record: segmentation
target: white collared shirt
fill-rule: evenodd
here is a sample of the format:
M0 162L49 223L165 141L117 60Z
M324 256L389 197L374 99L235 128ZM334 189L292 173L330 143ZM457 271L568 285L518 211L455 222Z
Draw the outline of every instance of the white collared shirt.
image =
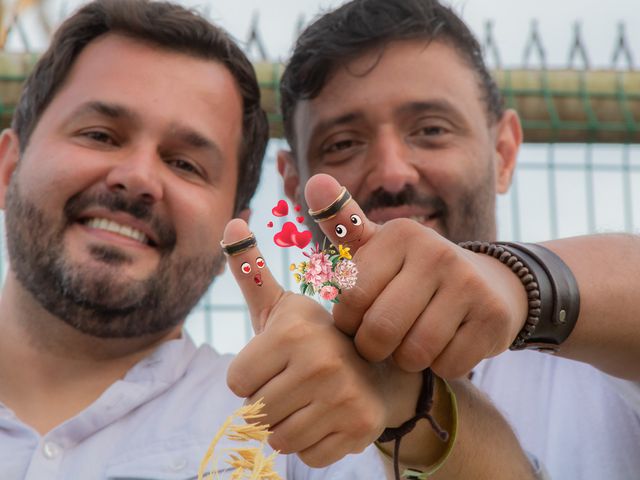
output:
M113 384L89 407L43 436L17 418L13 412L0 403L0 480L55 480L131 479L183 480L196 478L200 463L213 437L226 418L243 403L226 386L226 371L232 357L219 355L207 345L196 349L190 338L186 336L162 345L152 354L133 367L123 379ZM313 469L306 466L294 455L278 455L275 468L282 477L289 480L368 480L385 478L382 462L374 447L359 455L352 455L325 469ZM215 451L239 446L223 439ZM230 473L220 461L220 479L227 479Z
M566 480L635 480L640 478L640 383L622 380L606 374L587 364L559 357L532 351L513 351L484 361L474 369L473 383L488 395L513 428L523 447L543 463L552 479Z

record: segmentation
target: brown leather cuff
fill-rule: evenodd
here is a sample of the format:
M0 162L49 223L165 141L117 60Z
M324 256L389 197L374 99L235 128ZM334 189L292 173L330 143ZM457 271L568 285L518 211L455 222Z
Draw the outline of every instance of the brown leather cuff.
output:
M510 242L496 242L514 255L528 268L537 281L540 300L540 316L535 328L527 330L527 324L520 332L510 348L514 350L523 349L535 349L545 351L557 351L562 343L569 337L578 319L580 307L580 295L576 279L572 272L559 256L550 250L538 244Z

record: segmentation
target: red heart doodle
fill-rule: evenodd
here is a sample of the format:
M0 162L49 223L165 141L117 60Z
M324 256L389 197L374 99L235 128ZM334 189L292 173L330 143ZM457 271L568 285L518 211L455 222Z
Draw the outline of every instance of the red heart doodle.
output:
M300 212L301 211L301 207L300 205L296 205L294 208L294 209L296 212Z
M297 218L296 216L296 221L299 223L303 223L304 219L304 217L302 216L298 216Z
M274 225L272 221L270 221L267 223L267 227L269 228L272 228Z
M283 217L287 215L289 210L288 205L284 200L279 200L276 206L272 208L272 214L277 217Z
M290 222L286 222L283 226L282 230L274 236L274 241L276 245L284 248L287 247L296 246L301 249L305 248L310 243L312 236L311 232L308 230L300 232L294 223Z

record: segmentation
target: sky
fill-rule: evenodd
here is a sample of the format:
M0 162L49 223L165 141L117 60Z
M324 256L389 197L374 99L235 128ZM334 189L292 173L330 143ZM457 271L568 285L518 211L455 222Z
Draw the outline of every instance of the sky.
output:
M587 147L580 145L525 145L522 149L513 194L499 198L497 214L500 238L532 241L584 233L589 228L599 231L620 231L632 224L632 230L640 233L640 146L598 145ZM508 0L452 0L452 4L482 40L485 22L492 19L503 67L517 68L522 66L524 49L530 34L532 21L536 19L550 68L565 68L567 64L575 22L581 22L582 34L592 68L610 68L620 20L626 23L628 40L634 55L635 68L640 70L640 8L637 0L538 0L534 1ZM184 4L198 9L225 28L239 41L246 40L256 14L260 33L270 60L286 60L300 17L309 22L318 12L342 4L335 0L232 0L201 2L182 0ZM251 336L250 325L239 290L228 272L217 280L202 304L189 319L186 327L197 343L209 341L221 352L237 352ZM276 278L287 287L294 287L288 267L289 262L303 259L299 252L282 251L272 243L273 232L265 226L272 218L270 208L283 198L281 183L275 172L274 156L277 149L287 145L273 140L267 154L262 182L253 203L254 211L251 223L264 255ZM25 15L20 24L32 51L41 51L48 42L33 15ZM551 156L567 164L584 162L587 155L598 167L591 173L570 168L558 169L553 179L544 167ZM80 4L72 0L51 0L47 5L47 11L54 24ZM10 50L23 50L25 43L15 29L7 44ZM625 160L639 167L630 176L622 177L620 163ZM594 214L590 219L584 207L591 202ZM520 210L520 226L516 226L513 212ZM537 58L531 58L529 66L538 67ZM550 204L550 190L555 194L555 205ZM592 183L593 199L587 192ZM215 305L214 312L204 305Z
M635 46L636 65L640 64L640 8L637 0L541 0L532 1L512 0L453 0L448 3L454 7L481 38L484 34L484 25L487 20L493 20L495 37L500 46L504 66L520 66L532 19L537 20L540 33L547 52L550 66L565 66L573 36L572 25L577 21L581 22L582 30L589 55L594 66L609 67L617 33L618 23L623 20L627 26L627 35L631 45ZM219 23L239 40L245 40L256 15L264 43L271 59L284 59L288 56L300 17L307 23L320 12L342 4L342 0L181 0L182 3L206 13L210 19ZM47 0L47 14L54 24L80 4L77 0ZM46 37L42 34L32 16L27 15L23 21L31 48L35 50L42 49L46 43ZM24 45L19 36L14 34L7 45L11 49L21 49Z

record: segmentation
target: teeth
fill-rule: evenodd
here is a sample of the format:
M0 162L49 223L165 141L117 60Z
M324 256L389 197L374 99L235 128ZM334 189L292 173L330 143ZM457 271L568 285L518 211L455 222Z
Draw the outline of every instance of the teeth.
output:
M143 232L128 226L122 225L110 220L102 218L92 218L86 222L86 225L90 227L115 233L135 240L144 244L148 244L149 240Z
M409 217L410 219L415 221L417 222L421 222L425 221L425 216L421 215L414 215Z

